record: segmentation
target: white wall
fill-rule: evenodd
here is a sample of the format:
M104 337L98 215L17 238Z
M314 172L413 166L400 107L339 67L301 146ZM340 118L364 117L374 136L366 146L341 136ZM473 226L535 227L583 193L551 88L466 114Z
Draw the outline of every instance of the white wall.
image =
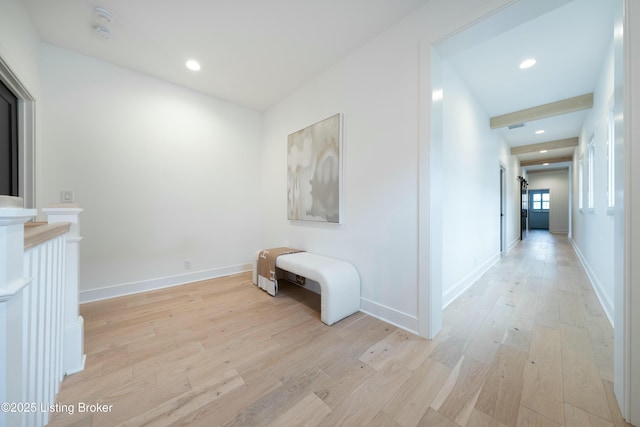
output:
M420 114L430 114L419 109L421 100L419 96L420 83L428 80L428 70L420 70L420 47L426 48L437 40L506 2L502 1L483 2L459 1L454 5L447 1L441 0L431 2L358 50L343 61L304 86L264 114L264 157L262 181L262 198L264 207L262 244L266 247L288 245L344 259L354 264L361 277L361 309L411 330L418 331L418 253L419 145ZM327 225L288 221L286 213L286 147L287 135L338 112L344 113L344 220L342 225ZM497 187L498 159L494 157L494 182Z
M60 190L74 190L76 202L86 211L81 215L81 300L88 300L246 270L259 246L260 210L260 157L261 114L131 71L45 44L41 51L42 99L39 106L43 121L42 169L44 179L39 182L42 204L59 202ZM184 259L191 259L191 271L184 270Z
M521 201L521 197L520 182L517 176L522 176L523 172L518 158L510 154L511 148L504 139L499 138L500 162L506 169L505 182L506 180L506 204L505 208L506 222L506 234L505 241L506 245L505 249L508 250L514 247L520 240Z
M39 39L28 14L21 0L1 0L0 5L0 57L35 98L39 95L38 55Z
M444 93L443 106L443 202L443 221L442 232L444 237L442 251L443 273L443 302L446 306L471 285L475 280L498 260L500 255L500 172L501 139L489 128L489 117L482 109L452 66L445 61L443 68Z
M539 190L548 189L550 193L549 231L553 233L568 234L569 230L569 173L567 168L562 170L546 171L529 171L527 177L529 190Z
M265 247L287 245L346 260L353 263L361 276L363 307L387 319L398 317L395 321L415 329L416 304L417 186L417 120L415 108L417 104L417 49L393 39L396 49L366 48L353 55L345 62L304 87L265 114L264 137L264 158L262 182L262 202L266 209L263 220L263 243ZM338 112L344 114L343 175L343 225L331 225L288 221L286 209L286 149L287 135ZM413 67L399 67L395 64L411 62Z
M8 0L0 2L0 80L12 90L19 100L19 115L18 152L20 165L19 170L19 194L24 200L25 207L33 208L38 206L35 178L39 174L38 165L34 160L37 156L37 151L41 143L40 134L40 117L35 113L36 107L36 101L40 95L39 68L39 39L22 1L18 0Z
M585 119L580 136L580 143L574 156L574 192L573 235L574 246L594 286L596 292L610 320L613 321L614 281L614 220L613 211L607 211L607 150L608 128L608 112L614 89L613 44L603 61L603 66L597 86L594 92L594 105ZM588 144L593 134L595 145L594 172L594 209L588 209L587 202ZM584 206L582 210L578 210L578 163L582 157L584 164Z

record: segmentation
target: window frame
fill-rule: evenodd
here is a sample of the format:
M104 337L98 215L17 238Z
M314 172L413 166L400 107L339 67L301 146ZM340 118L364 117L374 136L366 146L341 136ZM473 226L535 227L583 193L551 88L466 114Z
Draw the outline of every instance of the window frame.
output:
M578 163L578 207L581 212L584 207L584 160L581 156Z
M544 192L539 192L534 190L532 197L532 203L531 210L538 212L549 212L550 208L550 191ZM537 201L535 200L536 196L540 196L540 200ZM539 204L540 208L535 208L536 204ZM545 209L544 204L547 203L547 207ZM548 196L546 201L544 196Z
M595 162L595 135L591 135L587 148L587 203L587 207L589 210L593 210L595 206L594 188L595 184L595 172L594 168Z
M615 128L614 103L612 98L609 104L608 110L607 133L607 208L610 210L615 207Z

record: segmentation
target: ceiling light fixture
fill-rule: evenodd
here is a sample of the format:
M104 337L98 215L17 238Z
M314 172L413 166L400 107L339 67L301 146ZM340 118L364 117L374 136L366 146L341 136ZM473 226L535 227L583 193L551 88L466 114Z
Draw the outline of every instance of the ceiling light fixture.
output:
M543 166L549 166L549 163L545 163L547 162L543 163Z
M534 133L537 135L545 133L545 131L543 130L538 130Z
M547 150L540 150L539 153L547 153Z
M527 69L531 67L536 64L536 60L532 58L528 59L527 59L522 62L519 67L521 69Z
M185 65L186 65L187 68L194 71L199 71L201 68L200 64L197 61L193 60L188 60Z

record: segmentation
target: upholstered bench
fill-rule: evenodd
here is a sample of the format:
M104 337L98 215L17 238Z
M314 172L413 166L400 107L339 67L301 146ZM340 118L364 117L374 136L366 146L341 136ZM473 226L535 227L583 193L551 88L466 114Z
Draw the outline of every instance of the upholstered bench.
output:
M321 291L321 321L328 325L331 325L346 317L360 310L360 278L355 268L349 263L341 260L305 252L299 252L279 256L276 260L276 267L288 272L301 276L318 283ZM254 281L257 285L257 259L254 265L254 272L253 277Z

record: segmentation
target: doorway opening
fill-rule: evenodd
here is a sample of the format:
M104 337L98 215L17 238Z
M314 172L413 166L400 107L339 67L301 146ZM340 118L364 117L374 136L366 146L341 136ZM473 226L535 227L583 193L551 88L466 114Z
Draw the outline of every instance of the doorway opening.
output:
M611 4L615 7L614 44L615 130L615 189L616 197L615 210L611 210L615 239L614 274L615 298L614 385L616 398L625 416L631 416L632 409L640 407L630 403L637 401L637 396L631 394L632 385L639 391L640 377L632 368L630 362L633 345L637 340L638 334L629 332L632 321L629 285L631 278L637 270L625 263L634 247L634 241L628 237L626 225L634 215L625 197L625 185L632 181L633 171L627 167L633 162L623 157L629 145L631 131L637 130L628 120L624 120L636 100L640 98L632 91L625 93L634 78L632 73L623 73L624 69L629 69L629 60L640 45L640 38L625 31L630 23L640 19L640 11L629 7L631 0L617 0ZM526 6L548 7L548 2L518 2L480 21L465 30L442 41L437 45L440 56L436 62L426 54L423 62L430 67L432 93L423 94L424 100L442 100L443 91L437 83L442 80L442 62L447 59L442 44L451 49L452 55L480 40L485 40L489 37L481 29L504 29L504 26L496 25L495 20L509 12L513 12L508 24L513 24L516 9ZM521 240L526 236L529 217L529 200L526 179L520 176L520 202L516 191L515 195L516 205L520 205ZM575 205L577 201L572 199L572 180L582 175L573 173L569 165L569 237L573 239L572 220L582 218ZM431 135L442 133L438 102L432 102L430 128ZM428 182L441 182L442 169L432 162ZM424 145L439 155L442 149L441 140L433 138ZM439 212L434 209L430 218L432 229L441 225L442 216L432 215ZM442 279L443 271L438 271L439 275L430 277L432 286L436 288L443 285L436 279ZM431 206L440 206L441 193L430 194ZM431 304L431 310L439 310L438 304ZM479 73L474 67L474 73L482 77L488 73ZM556 215L560 205L554 200ZM518 213L516 206L514 221L516 225ZM632 102L624 103L633 94ZM526 177L526 169L522 169L522 175ZM554 198L560 194L554 189ZM443 263L434 263L438 268ZM581 231L578 223L576 230Z
M35 171L35 99L0 56L0 86L8 92L15 101L11 101L11 107L5 107L7 114L11 109L11 128L5 132L9 137L7 145L0 140L1 157L10 159L10 173L2 162L0 181L4 184L6 173L6 192L4 187L0 187L0 194L6 194L23 198L25 208L36 208ZM0 133L4 131L0 126Z
M18 150L18 99L10 89L0 80L0 195L19 196L19 173Z

